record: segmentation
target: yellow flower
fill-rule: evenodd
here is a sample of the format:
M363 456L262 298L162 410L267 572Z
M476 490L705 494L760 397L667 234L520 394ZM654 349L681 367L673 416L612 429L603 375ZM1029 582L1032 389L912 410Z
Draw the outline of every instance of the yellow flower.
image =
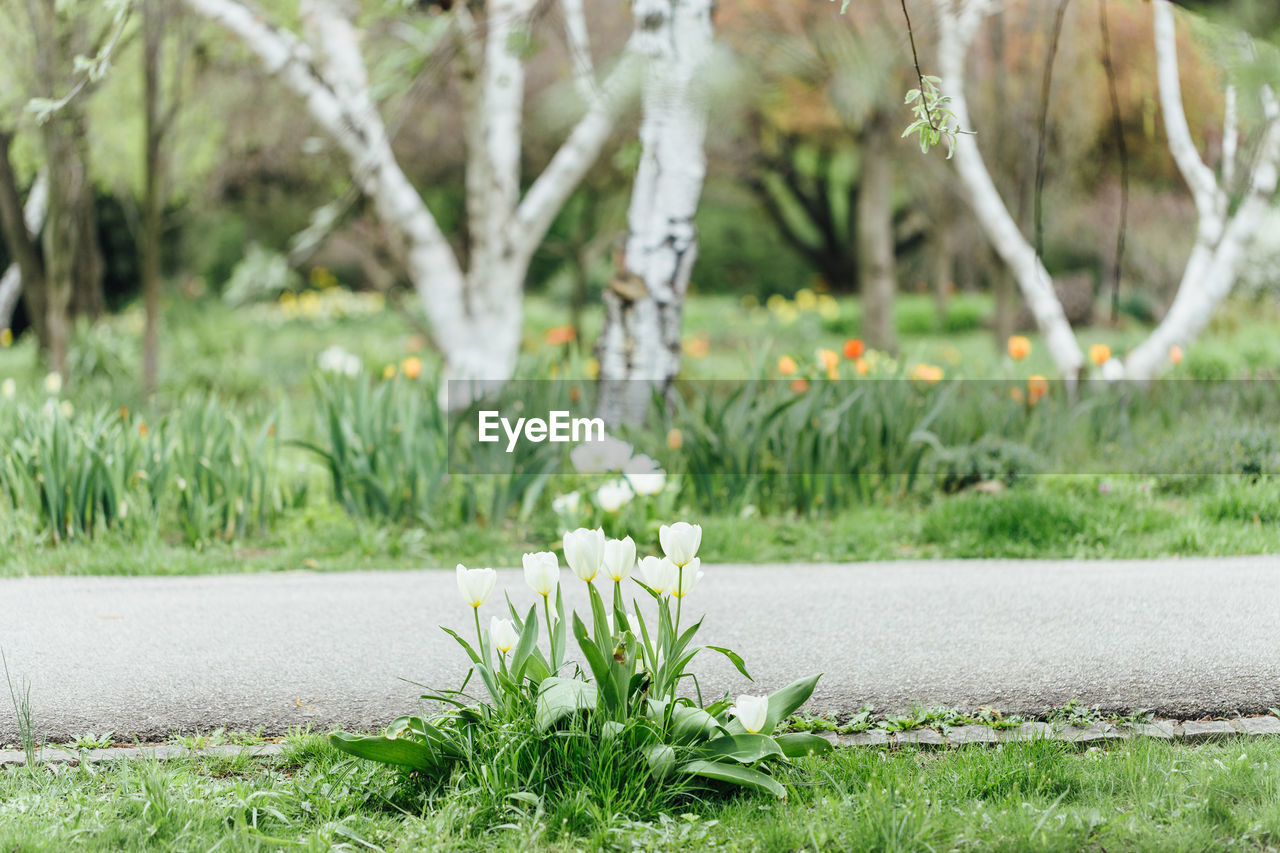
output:
M1110 347L1104 343L1095 343L1089 349L1089 355L1090 359L1095 365L1100 366L1105 363L1111 358L1112 352Z
M672 428L667 435L667 446L672 450L678 450L682 447L683 441L682 434L678 428Z
M796 362L791 356L785 355L778 360L777 367L779 373L784 376L790 376L796 374L798 367Z
M58 394L61 390L63 385L63 381L61 376L57 371L48 373L44 380L44 387L47 392L52 395Z
M867 376L869 369L869 365L867 359L862 357L855 358L854 364L855 370L859 376Z
M1007 346L1008 353L1011 358L1016 361L1020 361L1028 357L1031 351L1031 343L1026 336L1018 335L1013 335L1008 339Z
M389 380L396 376L397 370L396 366L393 364L386 364L382 373L382 378L385 380Z
M828 320L836 320L840 315L840 309L839 304L836 299L827 294L822 294L818 296L818 312L823 319Z
M795 305L801 311L809 311L817 307L818 301L816 294L810 289L804 288L797 292L795 296Z
M408 379L415 380L421 375L423 367L422 359L415 357L410 357L403 360L400 367L401 370Z
M924 363L919 363L913 367L909 375L912 379L925 384L935 384L943 378L944 372L941 367Z
M837 353L830 349L819 349L816 354L816 359L823 368L829 372L837 368L839 361L839 357Z
M593 379L599 376L599 361L594 357L589 357L584 364L584 371L588 377Z
M13 334L11 328L0 329L0 348L8 348L13 343Z

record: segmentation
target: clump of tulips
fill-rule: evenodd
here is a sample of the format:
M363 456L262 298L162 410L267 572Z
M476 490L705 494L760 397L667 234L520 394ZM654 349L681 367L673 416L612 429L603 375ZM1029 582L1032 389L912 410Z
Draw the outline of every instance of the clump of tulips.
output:
M332 735L335 745L352 755L406 767L441 778L469 752L480 728L526 724L534 737L551 738L568 731L596 738L599 748L629 749L641 757L650 779L688 786L728 783L782 796L785 790L769 772L771 764L830 749L827 741L807 733L774 734L776 726L808 700L819 676L803 678L769 695L724 697L705 706L689 666L704 649L723 655L749 680L743 659L727 648L693 644L702 622L683 624L683 601L693 593L704 574L698 554L702 532L700 526L681 522L659 528L662 555L638 557L633 539L607 539L602 530L578 529L563 535L564 559L577 583L584 583L590 604L589 614L565 613L559 558L552 552L527 553L523 559L524 580L539 598L523 615L507 600L508 617L491 616L485 629L479 612L496 591L497 576L493 569L456 567L457 584L462 597L473 613L474 642L445 627L463 648L488 697L474 698L457 691L426 695L450 708L432 717L400 717L380 736ZM653 601L653 614L647 618L635 597L627 605L626 582ZM596 583L611 584L611 605L607 605ZM567 641L571 634L580 656L574 660ZM690 685L698 700L686 694Z

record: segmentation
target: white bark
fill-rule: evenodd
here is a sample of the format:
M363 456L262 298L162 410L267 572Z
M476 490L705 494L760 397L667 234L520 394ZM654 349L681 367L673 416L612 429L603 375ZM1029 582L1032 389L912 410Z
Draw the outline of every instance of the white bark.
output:
M24 207L24 223L29 234L34 238L42 228L47 208L48 194L48 179L47 172L41 170L33 184ZM0 278L0 329L11 328L13 314L21 294L21 271L17 263L11 263Z
M1240 261L1266 213L1277 186L1280 157L1280 108L1272 92L1265 86L1261 93L1266 123L1244 199L1232 214L1228 214L1228 193L1201 158L1192 139L1183 108L1177 60L1175 22L1169 0L1153 0L1160 102L1172 155L1195 200L1198 217L1196 241L1171 307L1151 335L1127 356L1124 366L1127 378L1149 380L1169 367L1172 346L1185 346L1199 334L1234 285ZM1225 139L1235 135L1235 98L1231 99L1226 118ZM1224 184L1235 157L1234 147L1224 150Z
M1054 289L1052 280L1036 252L1021 232L994 184L978 147L979 135L963 134L957 138L954 156L956 168L975 216L992 244L1015 278L1034 317L1059 374L1070 383L1077 379L1084 364L1084 358ZM943 92L951 98L950 106L961 128L971 131L974 127L969 115L965 91L965 62L976 28L991 7L990 0L934 0L939 26L938 59Z
M628 233L621 277L605 295L606 321L599 343L602 417L612 423L641 420L655 388L665 392L679 370L682 304L698 249L694 219L705 176L706 103L696 87L713 45L712 0L636 0L632 9L638 23L634 46L648 59L640 136L643 149L628 212Z
M385 125L371 97L357 31L342 0L300 0L306 40L269 24L237 0L184 0L193 11L235 33L281 81L304 99L311 115L347 156L356 185L373 201L380 218L397 232L405 247L406 266L446 362L446 379L506 381L514 372L522 323L522 286L529 261L560 208L598 156L613 127L622 89L616 80L596 88L585 113L549 165L521 202L519 191L524 69L515 37L534 7L534 0L491 0L487 7L484 45L481 57L463 50L464 86L467 92L468 214L472 260L465 272L431 213L396 161ZM465 37L477 31L464 7L455 18Z

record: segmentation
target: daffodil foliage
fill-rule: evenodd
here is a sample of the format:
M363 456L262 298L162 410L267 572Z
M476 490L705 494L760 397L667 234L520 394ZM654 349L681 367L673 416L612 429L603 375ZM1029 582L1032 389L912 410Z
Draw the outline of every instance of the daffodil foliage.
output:
M692 788L729 784L784 797L784 787L769 773L772 764L831 749L829 742L809 733L776 733L777 726L809 698L820 676L805 677L768 695L725 697L704 706L699 686L689 667L702 650L723 654L750 681L744 661L731 649L695 643L702 621L682 625L683 603L703 575L698 554L702 528L683 522L660 528L662 555L637 559L632 539L606 540L603 531L581 529L564 534L564 556L573 575L587 587L589 613L564 612L558 556L550 551L524 555L525 580L542 599L521 614L507 598L508 618L491 618L488 629L482 628L479 610L492 596L497 578L492 569L456 567L459 592L473 611L475 642L446 627L473 664L462 689L423 695L447 709L433 715L400 717L382 735L333 734L333 744L352 755L410 769L440 783L462 760L475 760L475 744L494 744L493 731L511 732L522 741L584 735L595 739L598 748L640 757L639 765L655 783ZM628 610L623 584L629 580L654 603L647 618L634 597ZM595 582L612 584L612 604L607 605ZM571 634L584 665L570 659L567 642ZM474 675L485 693L476 697L465 692Z

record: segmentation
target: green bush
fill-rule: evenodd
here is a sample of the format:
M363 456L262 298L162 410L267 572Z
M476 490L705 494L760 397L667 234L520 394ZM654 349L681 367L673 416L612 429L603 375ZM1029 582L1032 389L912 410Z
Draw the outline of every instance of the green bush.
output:
M1038 455L1025 445L993 435L985 435L976 442L940 450L933 458L933 470L942 491L949 494L961 491L980 482L999 481L1010 487L1021 479L1040 472L1042 466Z

